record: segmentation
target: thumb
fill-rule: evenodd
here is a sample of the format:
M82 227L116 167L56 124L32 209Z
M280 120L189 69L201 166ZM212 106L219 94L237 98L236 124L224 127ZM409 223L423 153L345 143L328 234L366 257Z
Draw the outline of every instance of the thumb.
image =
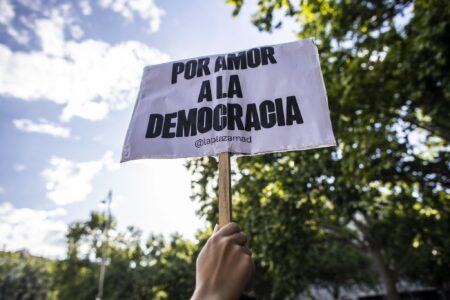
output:
M215 224L213 232L213 236L219 229L219 228L218 224Z

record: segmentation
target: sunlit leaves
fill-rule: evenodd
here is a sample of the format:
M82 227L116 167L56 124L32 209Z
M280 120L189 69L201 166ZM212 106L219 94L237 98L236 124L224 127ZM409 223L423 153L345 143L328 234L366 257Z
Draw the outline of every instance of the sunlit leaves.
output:
M281 298L293 295L314 281L306 263L323 244L335 239L360 247L375 244L381 248L381 254L386 263L398 276L438 284L449 279L444 267L449 261L450 240L447 235L450 230L450 192L449 109L450 105L449 58L450 1L442 0L404 0L360 1L306 0L296 1L260 0L252 19L257 28L268 32L277 29L288 16L297 21L299 38L313 37L318 46L328 95L333 126L338 142L338 148L298 152L278 153L260 156L238 158L234 187L234 211L236 219L250 235L256 261L265 274L257 276L254 286L256 291ZM193 183L202 187L195 198L203 204L202 212L213 223L216 219L216 195L217 165L205 159L192 162L197 168L190 169L201 177ZM244 1L229 1L239 12ZM427 275L420 271L420 266L428 270Z

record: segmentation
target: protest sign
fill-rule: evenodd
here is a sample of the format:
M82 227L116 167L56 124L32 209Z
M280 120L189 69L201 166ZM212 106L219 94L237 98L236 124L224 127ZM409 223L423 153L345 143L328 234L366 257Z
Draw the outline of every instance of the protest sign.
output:
M123 148L122 161L146 158L171 158L209 156L225 152L240 154L253 154L277 151L298 150L335 145L330 119L326 94L319 63L317 49L310 39L284 44L257 48L228 54L208 56L151 66L145 68L138 97Z
M328 107L326 92L321 72L317 48L311 39L282 44L261 47L225 54L206 56L145 67L139 93L125 140L122 155L122 162L136 159L151 158L175 158L220 155L225 161L219 161L221 174L228 174L220 177L226 195L229 184L229 154L243 154L247 155L279 151L301 150L335 145ZM230 210L230 206L226 204L225 209Z

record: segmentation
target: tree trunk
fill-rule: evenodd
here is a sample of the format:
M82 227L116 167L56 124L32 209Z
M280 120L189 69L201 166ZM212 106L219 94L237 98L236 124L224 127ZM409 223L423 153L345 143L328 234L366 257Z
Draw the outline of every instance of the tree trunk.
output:
M375 267L380 275L386 289L388 298L390 300L400 300L400 297L396 288L396 281L392 272L384 261L383 257L382 257L380 249L375 245L369 241L369 251L374 263Z
M335 300L339 300L340 292L340 287L339 285L335 285L333 288L333 299Z

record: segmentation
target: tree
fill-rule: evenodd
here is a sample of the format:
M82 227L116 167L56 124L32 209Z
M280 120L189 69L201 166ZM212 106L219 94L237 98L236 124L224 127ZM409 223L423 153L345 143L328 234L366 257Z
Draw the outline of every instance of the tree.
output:
M115 220L113 219L109 234L110 238L108 245L108 261L105 278L104 299L187 299L191 296L195 285L195 245L175 234L168 240L159 235L151 235L145 244L142 240L142 233L134 227L130 227L124 232L117 231ZM67 236L68 240L68 254L66 259L57 262L54 274L54 288L58 293L60 299L94 299L97 294L104 226L106 220L102 214L93 212L88 221L72 223L69 228Z
M270 31L283 25L283 18L277 19L281 12L297 21L300 38L314 36L319 49L322 68L327 89L332 120L339 147L303 152L278 153L237 159L234 189L234 214L245 231L249 232L257 264L264 270L253 286L261 293L276 298L292 297L315 281L306 268L314 254L313 247L323 237L339 240L369 254L390 299L399 299L396 287L397 279L419 280L439 286L450 279L445 267L449 265L449 239L445 234L450 228L449 124L448 119L450 103L449 65L450 1L394 0L366 1L302 0L295 4L285 0L260 0L252 21L261 30ZM191 161L188 165L196 176L193 183L198 191L193 197L202 203L201 212L209 221L215 222L217 213L215 191L217 163L212 159L203 158ZM237 14L245 2L241 0L230 0ZM423 276L419 271L422 267L433 272L430 276Z
M341 299L340 297L343 290L361 286L371 288L375 287L376 280L367 255L358 249L341 241L330 238L326 238L315 243L310 251L310 255L307 262L308 266L304 267L306 276L316 286L326 289L335 300Z
M56 299L54 294L50 290L51 279L50 272L53 264L50 260L38 257L34 257L25 251L21 251L17 252L0 252L0 299L9 300L19 300L34 299L38 300L51 299Z

